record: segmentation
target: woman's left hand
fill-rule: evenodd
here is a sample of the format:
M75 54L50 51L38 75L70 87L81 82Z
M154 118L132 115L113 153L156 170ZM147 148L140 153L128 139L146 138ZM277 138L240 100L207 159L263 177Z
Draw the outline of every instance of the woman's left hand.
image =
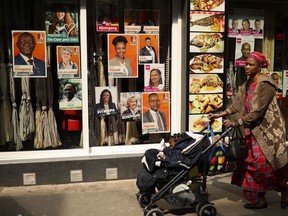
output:
M226 119L225 121L224 119L224 123L225 127L233 127L237 124L236 123L230 120Z

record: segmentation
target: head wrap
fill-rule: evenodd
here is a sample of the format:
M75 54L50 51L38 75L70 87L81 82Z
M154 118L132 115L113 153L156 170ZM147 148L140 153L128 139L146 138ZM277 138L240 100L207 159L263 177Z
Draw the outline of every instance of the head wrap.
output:
M266 58L262 53L255 51L256 52L251 52L248 56L248 58L252 58L257 62L259 66L263 68L267 68L269 65L269 63Z

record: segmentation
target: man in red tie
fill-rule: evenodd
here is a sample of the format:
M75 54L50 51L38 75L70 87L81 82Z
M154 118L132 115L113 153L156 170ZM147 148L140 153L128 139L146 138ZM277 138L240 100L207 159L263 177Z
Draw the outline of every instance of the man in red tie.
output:
M46 75L45 72L45 62L33 56L33 52L36 46L35 38L34 37L31 33L27 32L22 32L18 37L18 39L16 45L20 52L19 54L15 56L14 61L14 65L33 65L33 73L29 74L29 76L35 77L40 76L44 77Z

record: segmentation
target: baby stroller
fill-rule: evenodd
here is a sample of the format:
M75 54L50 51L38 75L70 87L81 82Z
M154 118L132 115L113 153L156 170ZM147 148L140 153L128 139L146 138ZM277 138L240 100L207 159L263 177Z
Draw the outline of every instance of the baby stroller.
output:
M216 140L211 143L209 133L205 134L195 134L187 132L183 133L185 137L175 144L175 146L186 146L182 151L182 157L180 161L167 162L167 161L157 159L156 154L160 150L150 149L146 151L142 159L143 167L139 172L137 178L137 185L140 191L136 195L140 205L143 208L144 216L164 216L164 214L173 210L192 208L196 209L197 215L202 216L216 216L217 212L213 204L208 201L209 196L206 186L207 176L209 168L209 154L211 153L212 147L224 137L225 137L230 130L229 128ZM191 172L197 166L199 174L191 174ZM210 127L210 123L201 132Z

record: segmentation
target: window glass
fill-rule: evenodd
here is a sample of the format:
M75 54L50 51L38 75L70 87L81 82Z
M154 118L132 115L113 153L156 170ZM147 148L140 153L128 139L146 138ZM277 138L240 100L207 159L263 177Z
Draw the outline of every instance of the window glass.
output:
M1 17L0 21L1 35L0 39L1 51L0 66L1 70L0 93L1 97L0 104L0 151L16 151L82 148L81 138L82 128L82 74L80 62L81 58L80 51L79 0L43 1L30 0L26 1L4 1L0 9Z
M90 146L105 146L153 143L158 142L162 138L167 138L170 133L170 66L170 54L169 49L171 41L171 1L158 0L158 1L100 0L87 1L87 11L89 82L89 122Z

